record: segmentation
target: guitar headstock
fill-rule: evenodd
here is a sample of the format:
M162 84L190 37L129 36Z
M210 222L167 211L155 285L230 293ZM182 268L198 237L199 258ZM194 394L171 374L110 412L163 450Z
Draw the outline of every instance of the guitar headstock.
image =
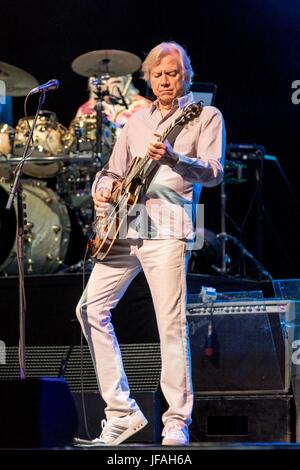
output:
M194 119L198 119L197 118L200 114L203 108L202 102L197 103L191 103L185 106L180 116L177 117L173 122L164 132L160 137L158 141L162 142L167 138L176 125L179 125L188 126L189 123L193 124Z
M190 121L199 116L202 110L203 106L201 101L198 103L191 103L185 106L181 115L176 120L177 124L181 124L184 125L189 123Z

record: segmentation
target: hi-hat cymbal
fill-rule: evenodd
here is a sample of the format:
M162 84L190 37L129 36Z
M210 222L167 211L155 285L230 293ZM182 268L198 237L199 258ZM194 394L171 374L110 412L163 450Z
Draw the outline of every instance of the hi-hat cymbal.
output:
M89 77L94 75L98 76L107 74L113 77L130 74L138 70L141 64L141 59L137 56L135 54L120 50L99 50L97 51L92 51L81 55L74 60L71 65L74 72L85 77Z
M0 61L0 80L3 80L5 82L6 94L9 96L25 96L33 88L39 85L38 81L31 75L23 70L19 68L9 64Z

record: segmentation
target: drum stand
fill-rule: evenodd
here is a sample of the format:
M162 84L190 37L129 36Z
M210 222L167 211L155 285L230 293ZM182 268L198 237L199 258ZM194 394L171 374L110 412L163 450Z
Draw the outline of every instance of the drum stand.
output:
M22 185L20 179L21 179L23 166L28 155L29 146L33 138L33 134L40 111L45 99L45 91L39 96L39 102L35 117L25 146L22 158L16 169L15 177L8 200L6 207L7 211L11 210L15 196L17 195L17 256L19 275L19 351L20 373L20 378L25 380L26 376L25 340L25 327L26 307L26 303L24 281L24 260L25 248L24 239L25 231L24 227L26 223L26 212L22 209L27 209L23 202Z
M100 164L100 170L103 166L102 159L103 135L103 107L104 97L108 95L108 91L102 89L104 82L111 76L107 74L102 76L98 79L96 79L94 83L97 89L96 94L97 98L96 99L95 112L96 110L96 152L95 150L96 159Z
M227 241L231 241L238 249L242 256L251 260L256 267L259 273L263 276L267 278L272 281L272 277L271 275L254 255L251 254L237 238L231 235L226 232L226 198L225 181L223 180L220 186L220 191L221 223L221 232L215 236L220 239L221 243L221 269L215 266L213 267L216 271L222 275L228 275L228 264L230 263L230 259L227 254L226 249Z
M9 137L9 141L11 150L9 154L8 153L8 158L9 158L13 157L14 153L14 148L15 134L14 130L10 130L8 135Z
M112 104L119 104L123 106L128 110L128 105L126 101L125 97L122 93L119 87L116 87L118 92L118 96L111 95L108 90L103 90L103 86L110 77L108 73L105 75L103 75L99 78L94 80L93 84L94 84L97 90L95 93L97 97L96 102L95 108L96 114L96 124L97 128L96 137L96 157L100 163L101 167L99 168L101 169L103 165L102 162L102 152L104 120L103 107L104 97L107 96Z
M221 274L225 275L227 272L227 267L228 257L226 253L226 243L228 238L228 234L226 232L226 195L225 184L224 179L220 186L220 198L221 218L220 216L221 224L221 233L217 234L217 238L221 240L221 268L214 268Z

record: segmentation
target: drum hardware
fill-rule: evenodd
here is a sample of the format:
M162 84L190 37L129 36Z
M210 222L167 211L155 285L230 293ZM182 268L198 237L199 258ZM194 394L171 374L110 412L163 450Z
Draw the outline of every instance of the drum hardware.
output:
M232 260L230 258L228 254L227 247L228 242L238 250L239 255L246 259L250 260L257 270L260 276L272 280L272 276L268 272L259 260L249 252L241 242L237 238L226 232L226 184L237 184L247 182L247 178L244 178L243 172L246 167L247 160L263 161L265 150L263 146L254 144L228 144L226 151L226 155L227 159L225 165L225 171L224 178L220 186L220 210L221 232L216 235L216 240L220 241L221 251L221 267L217 267L215 264L210 266L217 272L224 275L229 274L229 268Z
M100 139L100 133L97 132L97 119L95 114L88 114L75 117L71 122L69 130L70 142L72 142L69 149L72 161L76 162L76 157L85 157L90 158L99 171L101 165L106 164L109 158L116 139L116 126L104 116L102 118L102 132L101 130L102 145L101 164L100 163L97 157L97 138Z
M95 108L96 114L96 150L95 155L100 164L100 170L104 165L102 148L103 150L103 125L104 121L103 104L105 96L108 96L108 90L103 90L102 86L109 77L108 73L104 74L97 80L98 82L96 86L96 97L97 95Z
M108 90L105 87L105 83L110 77L107 73L94 80L93 84L95 88L96 103L94 107L95 114L78 116L71 122L71 136L73 133L75 140L75 147L77 152L88 150L92 151L100 169L105 165L109 157L107 154L107 146L110 152L114 143L107 142L107 129L112 126L106 117L103 110L103 105L105 98L109 96ZM104 154L104 147L106 151ZM74 130L72 131L72 126Z
M216 235L217 239L220 240L221 246L221 267L213 266L214 270L223 275L226 275L228 271L228 265L231 261L227 253L226 246L228 240L230 236L226 232L226 178L225 176L220 185L220 218L221 232Z
M226 184L239 184L247 182L247 178L244 177L244 171L247 166L245 160L239 160L226 160L224 167L224 177L220 187L220 218L221 232L216 234L206 229L204 231L204 244L203 249L195 251L192 255L190 266L191 272L196 271L198 265L209 267L213 271L223 275L228 275L232 260L229 255L227 248L227 243L229 242L238 248L239 252L251 259L257 267L261 267L260 263L246 249L235 237L226 232ZM264 268L260 272L267 273ZM222 267L217 267L219 262Z
M225 161L225 166L224 179L227 184L236 184L243 183L247 182L247 180L244 176L244 169L246 168L246 164L242 162L234 161Z
M96 114L96 127L97 131L96 136L96 157L99 161L102 168L106 162L104 159L103 147L104 143L107 143L107 136L105 130L109 128L112 125L105 115L103 108L104 103L106 98L109 98L109 101L113 104L119 104L123 106L128 109L128 106L124 97L119 87L116 87L119 94L118 97L109 93L106 83L111 77L108 72L92 81L95 88L96 102L95 108Z
M108 89L105 85L108 79L115 77L131 74L140 68L141 62L139 57L129 52L118 50L99 50L89 52L81 55L74 60L71 65L74 72L82 76L89 77L95 76L93 83L95 89L96 103L94 108L96 113L96 133L95 146L94 150L96 158L99 162L101 169L106 163L103 153L104 142L105 116L103 109L103 104L106 97L110 98L111 102L120 104L123 106L128 107L124 97L117 86L118 96L113 96L109 94ZM80 149L79 140L76 145L76 150Z
M254 179L256 183L255 189L249 207L243 220L241 223L240 232L240 237L242 237L245 225L253 204L256 212L255 237L255 249L258 259L263 259L263 247L264 234L263 227L263 205L262 182L264 162L266 155L265 147L263 145L253 144L230 143L226 148L226 155L229 162L248 163L254 171Z
M32 230L34 226L34 223L27 221L26 225L25 223L25 228L24 232L25 240L27 243L32 243L33 239L35 239L36 238L34 233L32 233Z
M66 155L50 156L46 158L40 157L36 157L30 156L25 160L24 166L28 162L40 163L51 162L63 162L69 164L82 164L84 167L88 164L96 165L95 158L88 151L87 153L78 155L70 154L72 155ZM6 161L0 161L1 167L4 163L8 163L12 165L16 165L20 164L21 158L19 157L13 157Z
M14 154L14 150L15 134L15 130L11 128L10 128L8 133L10 145L10 149L11 149L10 153L8 154L8 158L11 158Z
M79 152L80 150L80 142L84 134L82 126L81 127L79 123L76 123L74 127L74 131L76 140L76 152Z
M226 233L226 184L235 184L244 183L248 180L243 177L243 171L246 167L244 162L235 160L231 161L229 159L225 161L224 176L223 180L220 185L220 218L221 232L216 235L216 238L220 241L221 245L221 267L219 268L214 265L213 268L215 270L219 273L225 275L228 271L227 267L231 260L228 255L226 249L226 243L232 236ZM228 157L228 146L226 149L226 154Z
M57 225L52 225L52 227L51 227L55 234L57 234L61 231L61 227Z

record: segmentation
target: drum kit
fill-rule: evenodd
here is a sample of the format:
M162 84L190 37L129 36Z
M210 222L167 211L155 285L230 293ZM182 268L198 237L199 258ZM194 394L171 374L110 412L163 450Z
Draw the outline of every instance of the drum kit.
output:
M84 255L88 232L93 220L93 206L90 194L92 181L95 175L109 159L116 137L113 124L104 116L102 104L105 96L110 97L102 85L108 78L131 74L140 68L141 60L132 53L118 50L98 50L81 55L73 61L72 68L75 73L85 77L96 76L98 83L95 113L74 117L68 129L59 122L57 116L53 111L42 110L39 114L33 136L33 141L24 165L22 182L23 194L26 204L27 219L25 241L25 273L30 274L53 273L59 271L73 271L77 267L82 267L82 260ZM8 214L5 209L14 175L14 171L21 160L34 117L20 118L15 129L7 123L0 123L0 275L13 275L18 273L16 255L17 209L16 204ZM0 61L0 79L4 81L6 94L13 97L26 95L30 90L38 85L37 80L25 71L9 64Z

